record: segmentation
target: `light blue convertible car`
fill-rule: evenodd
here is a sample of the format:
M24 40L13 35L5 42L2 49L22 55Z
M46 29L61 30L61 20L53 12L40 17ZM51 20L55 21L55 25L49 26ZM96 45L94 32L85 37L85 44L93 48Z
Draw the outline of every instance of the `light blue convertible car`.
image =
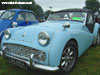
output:
M100 25L94 22L94 18L92 13L90 10L82 9L66 9L68 10L63 10L54 12L51 14L46 22L38 24L31 26L25 27L21 27L10 29L8 29L4 31L4 36L1 44L2 50L1 54L11 63L23 68L27 69L28 67L35 68L52 71L56 71L59 70L59 72L64 73L66 73L71 72L75 65L77 61L78 57L80 57L91 45L95 44L99 45L100 41Z

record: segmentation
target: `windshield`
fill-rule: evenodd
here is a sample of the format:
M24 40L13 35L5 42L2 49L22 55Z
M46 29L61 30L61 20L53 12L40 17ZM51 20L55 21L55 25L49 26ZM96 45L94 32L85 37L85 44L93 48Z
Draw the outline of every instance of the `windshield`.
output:
M50 20L55 20L53 21L58 20L71 20L80 21L84 21L85 19L86 12L59 12L51 14L49 18L47 19Z
M2 15L3 11L0 11L0 15Z
M13 11L7 11L4 13L3 14L1 17L1 19L6 19L11 20L15 14L15 12Z

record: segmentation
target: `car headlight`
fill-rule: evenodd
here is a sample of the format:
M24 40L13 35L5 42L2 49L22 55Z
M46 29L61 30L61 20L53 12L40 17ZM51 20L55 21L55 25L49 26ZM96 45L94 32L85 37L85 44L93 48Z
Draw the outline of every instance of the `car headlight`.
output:
M40 32L38 36L38 40L41 45L46 45L49 41L49 36L47 32Z
M4 31L4 35L5 39L9 39L11 36L10 30L8 29Z

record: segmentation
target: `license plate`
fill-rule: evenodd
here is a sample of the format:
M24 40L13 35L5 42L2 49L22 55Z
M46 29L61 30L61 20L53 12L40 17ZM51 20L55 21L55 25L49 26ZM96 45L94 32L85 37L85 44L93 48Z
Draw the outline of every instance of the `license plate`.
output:
M22 68L27 69L28 69L28 66L25 62L17 60L18 59L14 59L10 57L7 57L8 62L9 62Z

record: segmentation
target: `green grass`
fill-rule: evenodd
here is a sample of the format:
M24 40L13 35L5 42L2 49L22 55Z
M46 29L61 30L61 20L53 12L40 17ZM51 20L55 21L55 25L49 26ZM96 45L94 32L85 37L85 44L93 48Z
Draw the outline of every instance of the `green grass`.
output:
M70 73L70 75L100 75L100 46L95 46L97 47L94 46L90 48L79 58L75 68L74 68L73 72ZM23 69L8 63L4 58L0 56L0 75L51 75L51 73L45 71L37 70L25 70Z

